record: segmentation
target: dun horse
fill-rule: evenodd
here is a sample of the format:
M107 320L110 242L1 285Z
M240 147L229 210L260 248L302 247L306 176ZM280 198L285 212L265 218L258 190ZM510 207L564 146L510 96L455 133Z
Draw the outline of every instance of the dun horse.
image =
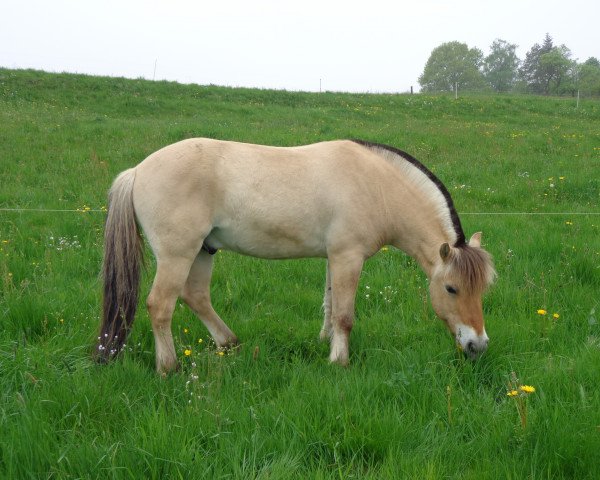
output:
M211 306L210 284L214 254L219 248L266 259L327 257L324 316L320 339L330 340L330 361L346 365L349 358L349 336L353 325L355 296L363 263L385 245L393 245L415 258L427 275L432 306L467 355L474 358L487 349L488 339L484 326L481 296L496 274L489 254L481 248L481 233L476 233L467 241L447 188L426 168L409 154L388 146L358 141L333 141L292 148L271 147L206 139L188 139L156 151L135 167L120 173L111 188L105 234L103 320L96 354L100 360L108 360L121 350L134 319L138 297L142 248L139 227L143 230L158 263L155 279L147 300L156 346L156 369L164 374L178 365L170 325L178 296L200 317L218 346L233 346L239 341Z

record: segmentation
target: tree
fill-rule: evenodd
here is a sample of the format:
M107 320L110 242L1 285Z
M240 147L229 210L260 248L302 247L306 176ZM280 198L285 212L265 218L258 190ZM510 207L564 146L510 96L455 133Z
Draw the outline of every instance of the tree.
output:
M477 48L469 49L467 45L459 42L454 41L440 45L433 50L425 66L423 73L419 78L419 82L424 92L452 92L457 84L461 90L480 90L485 88L485 81L480 70L484 54Z
M496 39L492 44L490 48L490 53L485 59L483 63L483 73L485 78L494 90L498 92L505 92L510 91L513 87L517 78L518 68L520 61L516 54L517 45L508 43L504 40Z
M542 77L542 73L539 67L540 57L544 54L548 53L554 48L553 41L549 34L546 34L544 42L541 46L537 43L527 52L526 57L519 70L519 74L521 78L526 85L527 90L533 93L545 93L544 88L545 81Z
M578 86L581 93L585 95L596 96L600 96L600 61L594 57L591 57L579 66L578 75Z
M571 59L571 52L564 44L558 47L554 46L553 41L549 34L547 34L542 45L535 44L527 54L525 59L519 71L520 76L525 83L529 92L547 95L551 93L562 93L573 89L573 76L575 63Z
M574 63L571 59L571 52L566 46L562 45L559 47L554 47L550 52L542 54L539 59L540 80L541 80L544 94L555 93L562 93L574 87L567 85L571 79L571 73L573 69Z

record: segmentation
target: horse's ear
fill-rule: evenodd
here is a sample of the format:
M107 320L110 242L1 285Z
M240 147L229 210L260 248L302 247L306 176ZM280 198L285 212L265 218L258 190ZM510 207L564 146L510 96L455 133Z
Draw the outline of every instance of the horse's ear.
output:
M470 247L481 247L481 240L482 232L478 232L473 234L468 243Z
M440 256L445 263L448 259L450 255L450 247L448 243L443 243L440 248L439 252Z

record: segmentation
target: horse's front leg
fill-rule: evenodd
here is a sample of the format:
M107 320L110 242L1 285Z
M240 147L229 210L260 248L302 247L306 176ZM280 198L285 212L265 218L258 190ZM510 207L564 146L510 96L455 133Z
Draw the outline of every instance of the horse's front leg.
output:
M329 267L329 263L328 261L326 271L326 281L323 306L324 312L324 320L322 328L320 332L320 339L323 341L329 340L331 336L331 326L332 328L331 319L332 312L331 289L331 281Z
M364 260L363 256L355 253L344 253L330 256L328 264L331 287L331 334L330 361L344 366L348 364L349 356L349 337L353 326L355 297L359 279Z

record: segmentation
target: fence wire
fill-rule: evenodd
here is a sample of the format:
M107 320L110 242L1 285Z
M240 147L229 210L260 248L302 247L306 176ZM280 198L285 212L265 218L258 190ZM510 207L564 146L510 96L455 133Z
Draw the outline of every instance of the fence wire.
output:
M495 216L509 216L513 215L532 216L593 216L600 215L600 212L459 212L460 216L469 215L478 215L482 216L486 215ZM82 214L89 213L106 213L107 209L57 209L35 208L0 208L0 212L21 212L44 213L78 213Z

